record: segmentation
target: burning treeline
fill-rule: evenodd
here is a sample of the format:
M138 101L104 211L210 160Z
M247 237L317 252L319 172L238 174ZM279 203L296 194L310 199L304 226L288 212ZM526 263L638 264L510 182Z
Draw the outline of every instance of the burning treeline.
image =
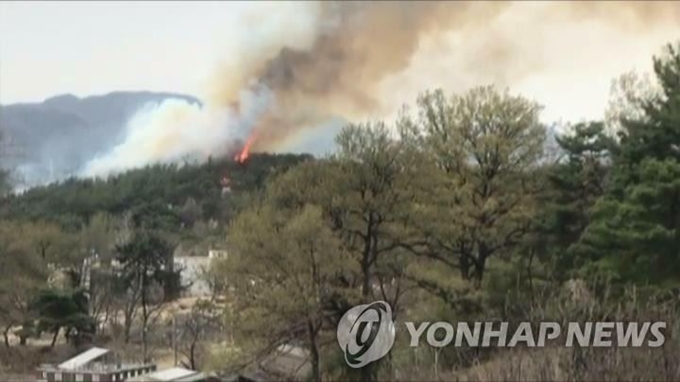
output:
M239 90L250 87L257 91L271 92L273 103L256 121L250 132L257 132L257 139L252 146L253 150L268 150L298 131L316 126L333 116L360 118L382 110L383 106L379 97L379 86L383 80L408 68L412 58L425 39L440 40L456 35L464 39L477 34L492 33L485 38L478 57L469 57L477 71L507 71L511 73L487 73L486 78L497 79L523 75L523 67L541 68L541 53L529 58L522 52L513 53L512 46L502 46L510 41L508 36L494 35L493 24L501 17L533 7L535 25L568 20L598 21L615 28L638 31L669 23L680 23L680 3L666 2L593 2L518 4L507 2L325 2L308 4L316 20L309 43L299 47L285 46L273 49L254 49L254 55L243 58L235 79L233 70L227 70L219 78L212 99L238 107ZM518 25L516 33L511 39L527 38L535 30L533 25Z

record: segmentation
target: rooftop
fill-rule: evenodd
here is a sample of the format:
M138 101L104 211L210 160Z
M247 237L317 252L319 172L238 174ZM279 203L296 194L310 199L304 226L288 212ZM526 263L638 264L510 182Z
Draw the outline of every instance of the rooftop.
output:
M62 363L58 365L58 368L64 370L75 370L81 368L87 364L100 357L110 352L108 349L94 347Z
M153 364L148 364L134 363L115 361L111 359L107 359L109 354L113 354L107 349L94 347L82 353L57 365L51 364L42 364L37 370L58 372L59 371L85 371L93 373L109 373L115 371L119 371L132 370L154 366Z
M158 371L144 375L131 378L126 380L129 382L154 381L161 382L191 382L204 380L206 376L202 373L197 371L185 369L180 367L174 367L167 369Z

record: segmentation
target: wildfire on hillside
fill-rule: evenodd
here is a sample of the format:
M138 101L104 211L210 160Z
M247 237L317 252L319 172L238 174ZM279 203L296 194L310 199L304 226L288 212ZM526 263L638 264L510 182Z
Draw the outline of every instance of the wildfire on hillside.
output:
M250 150L256 139L256 134L252 132L246 141L239 151L237 151L233 158L235 162L244 168L250 156ZM230 176L226 173L222 175L219 183L221 187L223 196L226 194L231 193L232 189L232 180Z
M253 143L255 142L256 136L255 134L252 134L247 140L244 146L240 152L235 156L234 160L240 164L244 164L247 160L249 157L250 153L250 149Z

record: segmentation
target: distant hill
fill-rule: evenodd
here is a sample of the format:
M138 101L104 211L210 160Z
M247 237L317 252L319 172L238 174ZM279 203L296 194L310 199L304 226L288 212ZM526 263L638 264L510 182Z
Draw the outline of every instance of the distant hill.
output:
M148 103L157 103L167 99L182 99L192 103L202 103L197 98L181 94L139 91L140 92L114 92L103 95L80 98L70 94L59 95L38 103L21 103L0 106L0 130L4 151L2 167L15 169L23 185L34 185L65 177L74 173L89 159L122 141L125 124L141 107Z

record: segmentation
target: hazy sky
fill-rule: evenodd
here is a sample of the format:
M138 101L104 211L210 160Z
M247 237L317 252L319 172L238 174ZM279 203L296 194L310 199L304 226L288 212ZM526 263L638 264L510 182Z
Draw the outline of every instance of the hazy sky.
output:
M0 4L0 104L24 101L38 101L56 94L68 92L81 96L104 93L115 90L157 90L196 93L202 81L222 55L219 50L239 36L230 35L229 25L252 4L232 2L142 2L132 1L64 2L50 1L2 2Z
M135 1L63 2L2 2L0 6L0 104L40 100L57 94L68 93L84 96L119 90L148 90L190 93L198 96L216 67L248 45L243 42L257 37L264 26L242 22L249 11L273 5L259 2L139 2ZM629 69L648 70L651 55L657 53L662 45L680 37L680 21L674 26L656 26L647 31L628 32L590 23L548 23L536 29L528 29L529 14L542 5L521 3L495 24L493 37L515 34L526 28L521 40L516 38L512 47L526 52L524 59L512 61L519 65L531 65L533 54L541 54L541 67L515 80L507 78L504 84L547 105L546 112L549 119L572 119L599 117L604 108L612 79ZM468 57L476 53L474 42L458 41L454 39L449 56L441 53L440 47L423 45L413 58L411 68L385 82L385 97L395 104L409 102L424 88L441 87L451 91L450 87L482 85L476 82L496 80L498 76L466 76L476 72L476 63ZM275 33L285 33L286 27L278 25ZM295 23L294 11L286 22ZM455 71L457 79L446 82Z

